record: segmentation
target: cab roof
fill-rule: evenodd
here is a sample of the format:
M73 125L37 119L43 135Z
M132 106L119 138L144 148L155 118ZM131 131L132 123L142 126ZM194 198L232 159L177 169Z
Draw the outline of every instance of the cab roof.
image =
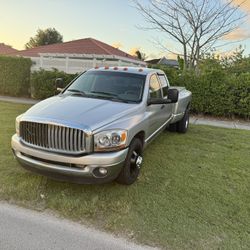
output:
M110 67L96 67L89 70L87 71L102 71L119 72L124 72L143 75L147 75L154 72L160 74L164 74L164 72L162 70L149 68L139 67L135 67L117 66L114 66Z

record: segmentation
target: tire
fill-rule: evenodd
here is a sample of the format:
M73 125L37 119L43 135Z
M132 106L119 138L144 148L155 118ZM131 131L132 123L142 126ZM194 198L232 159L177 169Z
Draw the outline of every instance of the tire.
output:
M189 125L189 110L186 110L186 111L183 117L180 121L176 123L176 128L177 132L182 133L186 133L188 129Z
M134 183L137 179L139 175L142 161L142 154L143 148L141 140L137 138L134 138L131 143L129 147L129 149L124 165L116 181L121 184L126 185L130 185Z
M167 129L168 131L172 132L176 132L177 128L177 124L175 123L171 124L167 127Z

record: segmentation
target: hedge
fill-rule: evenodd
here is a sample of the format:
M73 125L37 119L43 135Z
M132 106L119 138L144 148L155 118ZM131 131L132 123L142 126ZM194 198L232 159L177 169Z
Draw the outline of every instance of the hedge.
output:
M56 89L55 82L56 78L63 78L65 86L73 80L77 75L78 74L68 74L64 72L55 69L52 71L48 71L41 69L41 70L33 72L31 75L31 97L37 99L44 99L49 97L55 95L56 91Z
M30 84L30 70L32 63L30 59L19 57L14 57L0 56L0 94L2 95L19 96L29 96Z
M233 118L236 116L246 119L250 119L250 73L243 73L239 74L231 73L224 69L219 65L214 66L207 63L206 68L201 68L199 73L191 71L183 72L176 69L163 67L162 68L169 77L170 83L173 86L184 86L192 92L192 97L191 112L198 114L204 114L216 116L221 116Z

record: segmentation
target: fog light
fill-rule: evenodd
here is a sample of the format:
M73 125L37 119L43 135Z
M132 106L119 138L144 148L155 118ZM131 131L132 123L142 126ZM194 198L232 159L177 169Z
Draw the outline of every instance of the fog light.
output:
M107 169L105 168L99 168L99 170L100 174L105 175L107 174Z

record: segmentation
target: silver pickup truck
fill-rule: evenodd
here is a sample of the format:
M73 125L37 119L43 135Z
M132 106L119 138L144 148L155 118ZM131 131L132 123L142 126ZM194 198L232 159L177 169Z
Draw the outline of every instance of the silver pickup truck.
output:
M182 87L170 87L168 80L163 71L154 69L117 67L97 67L81 74L56 96L52 97L40 102L32 107L26 112L16 118L16 132L11 141L13 152L16 158L24 168L55 179L79 183L102 183L116 180L120 183L128 185L136 181L143 161L143 149L162 131L167 128L184 134L187 130L189 123L189 111L191 100L191 92ZM59 88L63 79L57 79L57 84Z

